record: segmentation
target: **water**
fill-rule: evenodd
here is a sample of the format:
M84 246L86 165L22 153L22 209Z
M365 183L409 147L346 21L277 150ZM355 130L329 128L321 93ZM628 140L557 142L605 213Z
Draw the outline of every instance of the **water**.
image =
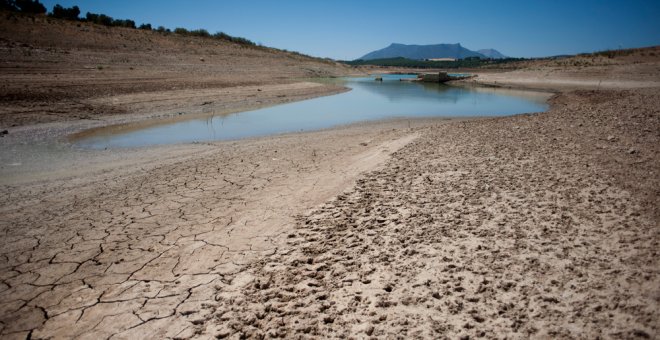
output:
M79 146L93 149L135 147L152 145L238 139L291 132L315 130L357 122L392 118L419 117L473 117L498 116L545 111L547 95L532 92L485 88L467 88L425 83L400 82L399 78L411 78L415 75L383 75L383 82L375 82L373 77L335 79L353 90L345 93L233 114L192 119L143 128L102 129L73 143Z

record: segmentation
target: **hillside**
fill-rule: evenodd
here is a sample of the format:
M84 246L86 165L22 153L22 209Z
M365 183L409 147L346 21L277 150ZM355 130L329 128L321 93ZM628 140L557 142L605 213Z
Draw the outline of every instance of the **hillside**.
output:
M494 49L481 49L477 51L477 52L489 58L494 59L500 59L509 58L498 51Z
M0 127L4 128L33 123L65 120L101 114L118 113L122 109L115 107L96 107L86 99L131 93L215 88L284 83L301 78L344 75L350 71L350 67L330 61L263 47L242 45L216 39L159 33L154 31L104 26L0 11L0 59L2 63L0 75Z
M382 59L401 57L405 58L418 60L436 58L448 58L461 59L469 57L476 57L487 58L483 54L464 48L460 43L452 44L418 45L410 45L393 43L389 46L379 50L368 53L359 59L365 60Z

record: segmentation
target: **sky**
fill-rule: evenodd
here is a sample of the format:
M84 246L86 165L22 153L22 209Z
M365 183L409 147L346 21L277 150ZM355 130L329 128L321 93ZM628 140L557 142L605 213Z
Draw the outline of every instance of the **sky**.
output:
M392 43L418 44L459 43L472 50L494 48L506 55L516 57L538 57L613 49L660 45L660 0L473 0L469 1L423 0L363 0L203 0L185 1L163 0L40 0L51 11L55 3L67 7L79 5L83 17L86 12L101 13L120 19L132 19L138 24L145 23L170 28L205 29L212 33L221 31L234 36L244 37L267 46L296 51L315 56L344 60L356 59L369 52L386 47Z

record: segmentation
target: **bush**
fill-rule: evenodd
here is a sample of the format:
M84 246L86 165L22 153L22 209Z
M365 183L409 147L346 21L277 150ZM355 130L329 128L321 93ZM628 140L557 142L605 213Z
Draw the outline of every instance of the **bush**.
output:
M139 26L139 29L148 30L152 30L152 28L151 24L148 24L150 23L145 24L144 23Z
M112 26L113 24L114 19L113 18L103 14L96 14L88 12L86 14L86 21L97 24L108 26Z
M14 1L12 0L0 0L0 9L12 11L18 11L18 9L16 6Z
M124 20L120 19L114 19L112 22L112 26L121 27L132 28L136 28L135 22L132 20L127 20L129 19Z
M239 37L234 37L229 35L222 32L218 32L213 35L214 38L227 41L244 45L256 46L257 45L253 42L245 38Z
M39 0L15 0L14 2L16 7L22 12L26 13L30 13L39 14L46 13L46 9L44 5L39 2Z
M174 29L174 33L183 35L187 35L189 33L187 29L179 27L178 27Z
M196 29L198 30L193 30L189 32L188 31L189 35L196 36L205 37L209 37L211 36L207 30L203 29Z
M27 13L39 14L46 13L46 9L44 5L39 2L39 0L0 0L0 9L2 9Z
M222 40L228 40L232 37L222 32L218 32L213 35L214 38Z
M53 8L53 12L49 15L55 18L59 18L69 20L75 20L73 21L79 20L80 10L77 5L70 8L65 8L58 4L56 4Z

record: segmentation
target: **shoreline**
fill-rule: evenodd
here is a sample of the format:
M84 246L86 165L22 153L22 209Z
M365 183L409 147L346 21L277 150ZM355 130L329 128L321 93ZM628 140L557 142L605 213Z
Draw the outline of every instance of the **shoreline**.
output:
M257 136L234 140L203 141L191 143L155 145L133 148L113 148L109 150L78 148L73 145L77 139L103 131L111 134L117 131L131 131L174 122L220 115L228 115L296 101L300 101L349 92L350 88L331 83L305 81L285 84L253 86L224 89L224 93L230 93L231 103L222 103L227 94L217 97L217 89L195 94L194 99L190 100L190 95L177 90L166 93L143 93L109 97L97 104L104 105L114 103L125 108L134 108L134 113L128 114L106 116L96 120L80 120L22 126L15 129L0 140L4 148L0 152L0 158L4 163L0 165L1 185L27 183L34 180L44 180L60 178L67 175L70 168L80 169L92 168L96 171L108 170L117 167L113 164L119 160L124 167L145 158L156 160L150 153L168 153L168 146L175 150L183 150L194 145L228 142L240 142L286 135L294 135L300 132L291 132L273 135ZM484 119L489 117L391 118L344 124L317 130L302 132L309 133L343 129L371 124L377 125L400 121L428 122L434 121ZM538 91L527 91L530 95L543 93ZM81 169L74 172L82 176ZM108 167L104 170L103 163L107 163ZM177 102L181 98L187 98L182 102ZM159 97L168 99L158 101ZM255 99L255 92L260 96Z
M412 337L479 336L481 332L525 337L658 335L650 320L657 320L660 271L654 252L660 242L657 179L648 178L659 170L658 97L654 89L562 91L551 98L548 112L469 120L409 119L361 123L315 131L228 141L103 152L97 163L75 164L58 175L47 170L45 178L22 185L0 185L3 273L0 312L4 335L43 337L54 336L183 337L280 334L286 336L374 336L403 335Z

